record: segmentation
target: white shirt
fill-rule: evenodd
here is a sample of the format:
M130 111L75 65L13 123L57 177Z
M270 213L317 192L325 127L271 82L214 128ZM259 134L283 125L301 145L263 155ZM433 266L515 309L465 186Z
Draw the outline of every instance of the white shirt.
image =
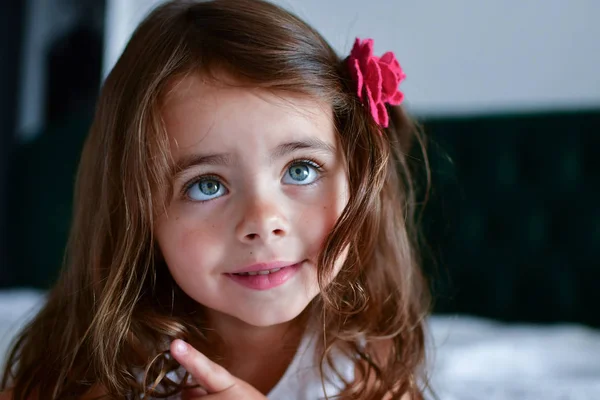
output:
M317 335L314 330L309 330L302 338L295 355L281 379L267 395L268 400L310 400L325 399L325 391L329 397L340 394L345 385L338 375L330 369L325 361L323 369L326 378L323 383L317 362L321 359L316 354ZM337 372L348 382L353 382L355 369L355 363L346 355L334 348L332 352L332 360ZM174 380L183 377L183 370L170 372L169 377ZM168 400L181 400L181 395L168 397Z
M326 378L323 383L317 361L321 358L316 356L317 335L313 332L305 334L301 341L295 356L281 379L266 397L270 400L313 400L325 398L325 391L329 397L337 395L341 392L345 385L338 375L334 372L324 363L323 370ZM348 382L352 382L354 378L355 366L354 362L335 348L332 352L333 363L338 373Z

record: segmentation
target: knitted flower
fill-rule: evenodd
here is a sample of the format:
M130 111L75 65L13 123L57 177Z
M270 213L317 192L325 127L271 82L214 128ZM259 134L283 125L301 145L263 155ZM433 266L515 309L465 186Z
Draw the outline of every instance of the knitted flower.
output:
M368 39L362 41L357 37L348 60L348 64L351 75L357 85L357 94L362 103L368 106L376 123L385 128L390 123L385 104L397 105L401 103L404 97L403 93L398 90L398 85L404 80L405 75L393 52L387 52L380 58L373 55L373 39Z

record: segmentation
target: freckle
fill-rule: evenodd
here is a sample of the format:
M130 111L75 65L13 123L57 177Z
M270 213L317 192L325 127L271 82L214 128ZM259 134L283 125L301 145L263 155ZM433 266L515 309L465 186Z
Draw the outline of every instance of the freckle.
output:
M252 253L254 252L250 251L250 255L254 254Z

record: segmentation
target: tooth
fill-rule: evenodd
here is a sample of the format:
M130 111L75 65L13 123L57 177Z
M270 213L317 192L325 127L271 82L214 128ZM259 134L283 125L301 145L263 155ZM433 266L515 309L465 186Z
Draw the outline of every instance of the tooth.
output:
M272 269L268 272L272 273L276 272L282 269L280 268L274 268L276 269Z
M248 272L247 274L251 276L257 275L259 273L257 272Z
M258 274L262 275L266 275L270 273L268 270L261 270L263 271L258 271Z

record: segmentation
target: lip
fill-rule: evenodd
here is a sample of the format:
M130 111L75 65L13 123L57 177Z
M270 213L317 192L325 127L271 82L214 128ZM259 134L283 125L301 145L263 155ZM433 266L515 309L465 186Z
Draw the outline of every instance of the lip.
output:
M282 285L293 277L303 265L304 261L302 261L294 264L289 262L279 262L254 264L243 268L235 273L226 273L225 275L232 280L240 285L250 289L262 291L271 289ZM277 268L281 268L279 271L263 275L236 275L236 273L263 271Z
M276 261L270 262L258 263L246 266L232 272L230 273L238 273L255 272L280 268L288 267L299 263L292 262Z

